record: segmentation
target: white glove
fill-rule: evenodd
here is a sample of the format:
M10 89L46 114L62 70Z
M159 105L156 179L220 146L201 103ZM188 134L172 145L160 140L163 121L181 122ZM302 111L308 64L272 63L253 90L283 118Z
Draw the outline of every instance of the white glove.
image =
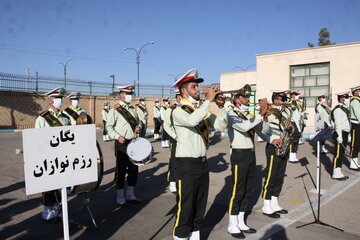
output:
M341 136L338 136L337 138L337 142L340 144L342 144L343 140Z

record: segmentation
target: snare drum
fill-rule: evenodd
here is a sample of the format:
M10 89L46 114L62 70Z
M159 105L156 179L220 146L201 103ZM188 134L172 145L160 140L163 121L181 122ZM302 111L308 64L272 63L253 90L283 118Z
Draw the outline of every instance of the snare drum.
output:
M98 180L94 182L87 183L75 186L74 186L72 191L70 192L73 194L75 194L83 192L90 192L96 190L99 186L102 180L103 174L104 163L103 162L103 155L99 144L97 140L96 142L97 152L97 164L98 176Z
M141 166L146 164L152 161L153 157L153 148L151 144L148 140L144 138L138 137L130 142L127 147L126 151L128 156L130 160L134 165Z

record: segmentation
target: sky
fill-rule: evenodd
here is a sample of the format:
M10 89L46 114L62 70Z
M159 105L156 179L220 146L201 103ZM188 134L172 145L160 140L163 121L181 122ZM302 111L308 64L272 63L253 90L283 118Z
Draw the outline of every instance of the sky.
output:
M64 68L59 62L65 62L73 58L67 65L67 78L112 83L111 75L115 74L116 84L133 82L137 77L136 52L132 50L122 50L126 48L138 48L152 41L156 43L144 47L140 53L140 84L172 84L176 77L193 68L198 69L199 76L205 79L205 84L220 83L220 73L242 70L232 66L255 69L257 54L306 48L308 41L317 44L318 32L325 26L330 32L330 40L339 44L360 41L360 1L354 0L225 0L180 0L52 0L0 0L0 72L25 74L27 68L32 76L37 72L43 76L63 77Z

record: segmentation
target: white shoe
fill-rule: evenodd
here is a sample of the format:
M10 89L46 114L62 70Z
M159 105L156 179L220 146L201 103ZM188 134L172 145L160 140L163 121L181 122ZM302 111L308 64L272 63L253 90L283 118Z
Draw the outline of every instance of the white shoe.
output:
M238 216L236 215L229 215L229 220L228 229L227 229L230 234L236 234L241 232L241 231L238 226Z
M184 238L181 238L174 236L173 235L173 239L176 240L189 240L189 238L188 237Z
M111 141L110 137L108 136L110 135L106 135L106 141Z
M107 135L103 135L103 141L106 142L107 141L106 136Z
M294 163L300 162L299 161L296 156L296 153L290 152L289 155L289 162Z
M274 196L271 196L270 204L272 209L276 212L282 214L287 214L288 212L288 211L284 209L279 205L278 201L278 197Z
M166 145L165 141L162 141L162 148L165 148L166 146Z
M190 233L189 240L200 240L200 231L198 230L199 231L194 231Z
M328 153L328 150L324 147L326 146L322 145L320 151L320 153L324 154Z
M116 203L120 205L124 205L126 202L126 200L124 196L124 189L117 189L116 192Z
M342 168L338 167L334 169L333 172L332 177L333 179L342 180L346 179L346 177L342 174L341 169Z
M169 140L165 140L165 144L168 149L170 145Z
M249 230L250 228L246 225L244 220L245 212L240 212L238 215L238 226L241 231L245 230Z
M169 188L170 192L174 193L177 192L176 183L177 182L170 182L169 184Z
M134 186L127 186L126 199L128 202L137 203L141 201L134 195Z
M350 164L350 169L355 170L360 170L359 168L358 158L349 158Z
M42 219L46 221L52 220L53 219L57 217L58 217L59 213L59 209L57 208L52 207L54 206L44 206L44 208L42 214Z

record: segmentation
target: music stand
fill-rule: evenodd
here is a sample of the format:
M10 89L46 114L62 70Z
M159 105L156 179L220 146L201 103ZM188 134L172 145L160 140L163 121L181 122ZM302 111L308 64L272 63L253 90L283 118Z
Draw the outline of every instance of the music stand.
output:
M320 219L320 208L321 186L321 175L320 148L320 141L331 139L334 130L332 129L321 129L311 140L312 142L316 141L317 143L317 178L318 182L317 184L318 200L318 204L317 215L314 221L309 223L304 224L296 227L296 228L300 228L308 225L315 224L319 224L325 226L330 227L343 232L344 230L333 226L323 222Z

